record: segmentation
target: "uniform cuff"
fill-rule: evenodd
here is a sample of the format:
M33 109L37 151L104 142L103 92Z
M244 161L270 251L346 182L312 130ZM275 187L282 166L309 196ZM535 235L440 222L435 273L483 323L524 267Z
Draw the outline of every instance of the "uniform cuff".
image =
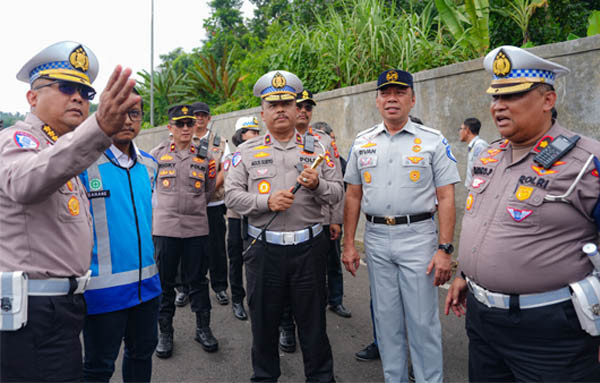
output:
M265 195L257 195L257 208L258 208L260 212L265 212L269 211L268 203L269 195L267 194Z
M314 193L318 195L322 195L326 193L328 191L328 187L327 183L323 178L319 178L319 184L317 188L313 190Z

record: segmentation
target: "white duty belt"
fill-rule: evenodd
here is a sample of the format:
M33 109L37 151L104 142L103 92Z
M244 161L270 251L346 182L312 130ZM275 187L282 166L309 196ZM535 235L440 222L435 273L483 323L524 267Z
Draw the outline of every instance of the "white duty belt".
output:
M321 233L323 229L322 224L316 224L308 228L296 231L284 232L265 230L265 241L270 244L281 245L296 245L307 241ZM261 229L251 225L248 225L248 233L252 238L257 238L261 231ZM311 230L312 232L312 238L311 235Z
M571 294L568 287L564 287L564 288L536 294L525 294L517 295L520 309L526 309L546 306L563 302L571 299ZM477 300L488 307L491 307L503 309L510 309L510 299L511 295L494 292L492 292L480 286L470 279L471 278L466 277L467 283L469 288Z
M91 276L91 271L88 271L86 275L76 278L64 278L34 279L28 279L28 296L58 296L72 294L83 294Z

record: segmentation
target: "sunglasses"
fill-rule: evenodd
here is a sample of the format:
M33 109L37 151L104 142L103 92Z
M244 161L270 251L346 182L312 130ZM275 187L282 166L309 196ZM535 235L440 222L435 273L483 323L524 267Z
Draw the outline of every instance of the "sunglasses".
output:
M178 128L182 128L185 126L192 128L195 125L196 121L191 119L187 119L185 120L179 120L175 121L175 126Z
M73 95L77 90L82 98L88 101L93 100L96 94L95 90L87 86L82 85L64 81L57 80L46 84L35 87L33 90L37 90L42 88L51 86L58 83L58 88L60 92L66 95Z
M296 106L301 110L304 108L306 111L311 112L313 110L313 106L314 105L305 103L301 103Z

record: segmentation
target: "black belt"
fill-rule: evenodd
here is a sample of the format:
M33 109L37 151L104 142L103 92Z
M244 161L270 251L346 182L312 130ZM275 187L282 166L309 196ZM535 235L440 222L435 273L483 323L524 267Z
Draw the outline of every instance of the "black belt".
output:
M430 219L434 215L431 213L421 213L421 214L393 217L382 217L372 216L368 214L365 214L367 221L378 224L384 224L391 225L404 224L418 222Z

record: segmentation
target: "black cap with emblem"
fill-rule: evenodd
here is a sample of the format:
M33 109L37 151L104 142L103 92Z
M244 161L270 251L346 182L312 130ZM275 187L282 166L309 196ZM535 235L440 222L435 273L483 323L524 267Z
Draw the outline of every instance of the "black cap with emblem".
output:
M298 104L303 102L307 102L313 105L314 106L316 106L316 102L314 101L312 92L306 89L305 89L301 92L297 93L296 99L296 103Z
M177 105L169 108L168 113L169 119L175 121L183 119L190 119L197 120L193 113L193 109L190 105L184 104L182 105Z
M377 90L381 89L385 87L393 85L413 88L413 79L412 75L408 72L397 69L390 69L381 73L378 78L377 85Z

